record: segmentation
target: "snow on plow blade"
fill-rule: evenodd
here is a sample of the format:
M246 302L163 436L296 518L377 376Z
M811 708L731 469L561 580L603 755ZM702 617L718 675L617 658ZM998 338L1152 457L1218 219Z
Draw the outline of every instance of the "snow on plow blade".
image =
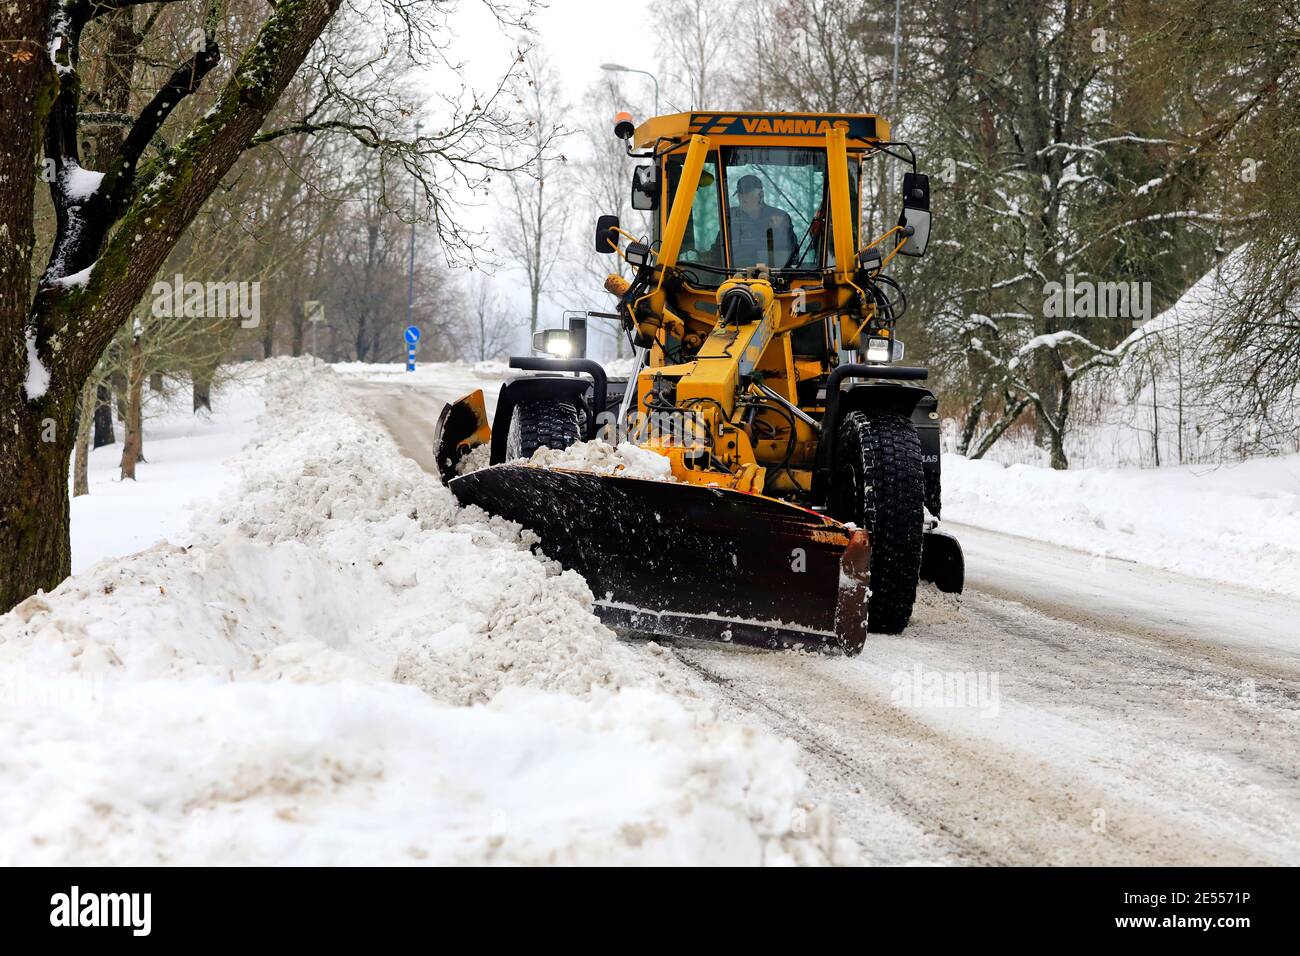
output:
M830 646L855 655L865 643L869 553L867 536L819 514L774 499L718 488L504 463L453 479L448 485L459 500L518 522L539 534L543 553L582 574L596 598L596 613L609 625L657 635L730 641L768 647L799 645Z

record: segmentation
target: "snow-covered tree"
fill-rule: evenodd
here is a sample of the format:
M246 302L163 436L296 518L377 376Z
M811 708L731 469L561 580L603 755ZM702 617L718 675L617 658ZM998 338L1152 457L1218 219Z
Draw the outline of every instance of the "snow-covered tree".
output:
M912 27L905 66L909 112L900 124L907 138L917 142L935 189L937 220L933 255L909 270L935 366L971 398L959 445L969 454L980 456L1015 421L1028 411L1053 468L1068 467L1065 445L1076 391L1090 372L1114 363L1139 337L1130 333L1172 301L1208 267L1224 229L1242 224L1243 216L1222 206L1216 190L1205 188L1211 146L1241 119L1229 109L1209 115L1187 105L1180 92L1152 81L1148 66L1136 59L1150 35L1148 24L1127 10L1055 0L1045 3L925 5Z

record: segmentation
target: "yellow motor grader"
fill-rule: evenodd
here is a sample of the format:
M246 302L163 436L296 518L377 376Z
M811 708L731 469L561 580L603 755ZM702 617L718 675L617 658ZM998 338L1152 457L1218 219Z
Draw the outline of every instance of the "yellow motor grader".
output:
M908 144L890 141L888 122L875 114L691 113L658 116L636 127L626 112L616 117L614 131L639 164L632 177L632 208L652 213L649 235L633 236L611 215L597 220L596 249L625 259L633 276L611 275L604 286L618 301L613 311L636 348L637 368L627 380L609 378L600 364L580 358L521 356L510 364L528 373L503 385L490 426L481 390L444 408L434 449L441 473L456 497L534 529L544 553L587 578L601 619L623 631L774 646L817 645L858 653L869 632L898 633L908 624L920 579L959 593L965 572L958 542L935 527L940 514L938 409L924 369L896 364L904 355L894 330L906 299L887 269L896 256L922 256L930 231L929 184ZM597 438L634 444L668 459L672 481L529 461L541 447L557 450ZM865 179L871 162L906 162L898 223L870 241L859 235ZM458 475L461 459L488 442L491 466ZM563 353L563 332L540 335L549 351Z

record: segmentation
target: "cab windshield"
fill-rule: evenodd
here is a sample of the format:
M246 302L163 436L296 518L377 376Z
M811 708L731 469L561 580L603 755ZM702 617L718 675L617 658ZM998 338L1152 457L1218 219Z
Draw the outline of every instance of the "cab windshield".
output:
M727 227L730 249L730 266L738 270L762 263L773 269L808 269L820 266L822 237L827 195L826 156L824 150L789 147L732 147L722 150L727 198Z
M827 248L830 231L826 155L823 149L796 147L724 147L720 154L711 151L706 161L686 229L679 264L697 284L716 286L724 273L763 264L774 270L815 270L831 264ZM683 157L669 157L667 168L670 202L681 176ZM857 209L859 163L856 156L849 159L850 208ZM692 271L692 263L709 268ZM856 245L857 226L854 222L854 240Z

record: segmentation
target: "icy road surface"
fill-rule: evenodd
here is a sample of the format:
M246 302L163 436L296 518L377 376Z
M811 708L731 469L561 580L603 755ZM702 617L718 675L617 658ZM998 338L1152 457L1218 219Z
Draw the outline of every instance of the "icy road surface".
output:
M671 650L721 695L733 719L752 720L799 742L815 795L829 807L840 832L861 844L864 861L882 864L1300 864L1300 602L1256 590L1204 581L972 527L950 525L966 549L969 587L960 602L928 589L921 594L912 626L900 637L873 636L857 659L756 651L727 646L677 643ZM406 453L431 470L430 444L438 410L462 383L355 382L353 386L386 422Z

